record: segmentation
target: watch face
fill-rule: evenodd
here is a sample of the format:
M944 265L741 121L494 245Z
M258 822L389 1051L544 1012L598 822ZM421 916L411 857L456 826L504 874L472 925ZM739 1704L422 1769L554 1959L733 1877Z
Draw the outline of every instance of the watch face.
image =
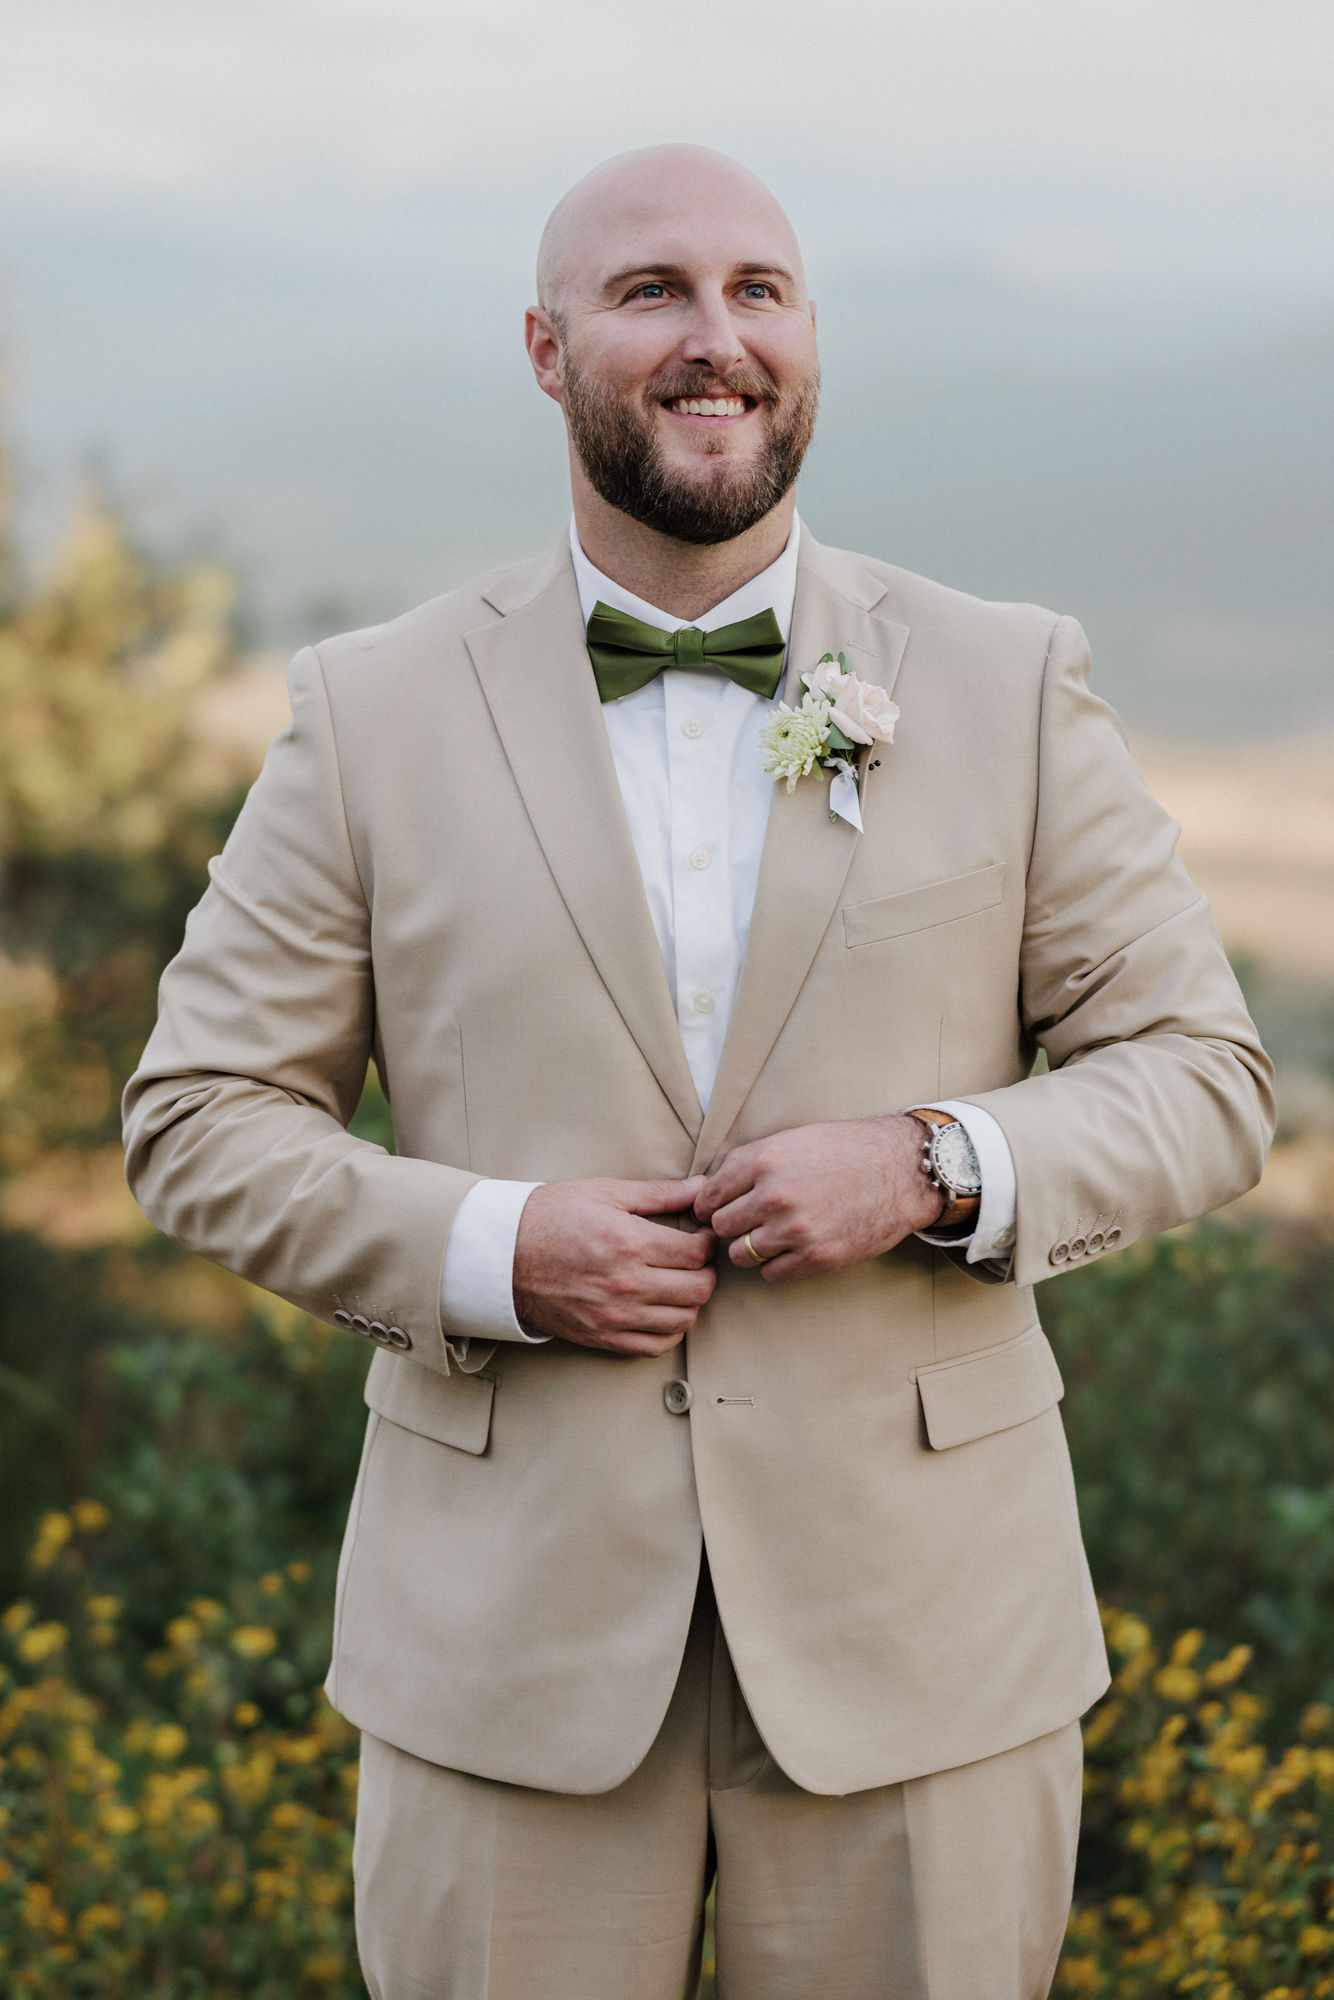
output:
M937 1129L932 1148L933 1163L942 1182L956 1195L971 1195L981 1193L981 1172L975 1151L962 1124L955 1123L949 1126Z

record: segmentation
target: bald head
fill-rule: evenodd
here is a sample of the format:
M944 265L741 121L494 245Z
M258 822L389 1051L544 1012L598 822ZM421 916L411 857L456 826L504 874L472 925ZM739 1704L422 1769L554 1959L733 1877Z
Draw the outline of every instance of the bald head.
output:
M752 238L758 259L788 268L798 295L805 297L805 281L797 239L786 214L765 184L741 164L709 148L687 145L663 145L623 154L597 166L562 197L546 223L539 248L537 270L538 297L545 310L562 319L576 300L593 303L618 270L644 264L687 263L690 247L725 224L735 233Z

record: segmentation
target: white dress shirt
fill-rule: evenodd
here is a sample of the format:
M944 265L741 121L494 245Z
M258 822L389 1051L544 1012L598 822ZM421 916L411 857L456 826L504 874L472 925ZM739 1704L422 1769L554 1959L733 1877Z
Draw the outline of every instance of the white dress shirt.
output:
M750 923L774 782L764 771L759 736L775 705L711 670L668 668L645 686L602 707L620 789L693 1080L703 1107L709 1100L728 1024ZM456 1345L470 1337L533 1341L518 1324L513 1305L512 1271L520 1214L536 1183L482 1180L471 1189L457 1212L441 1273L441 1320L446 1334ZM787 545L775 562L705 614L691 621L664 613L600 573L589 561L570 522L571 555L585 624L598 600L667 632L693 625L706 632L771 608L787 643L794 604L800 527L795 519ZM983 1191L975 1231L966 1244L969 1263L1005 1259L1013 1240L1016 1192L1010 1148L994 1118L973 1105L933 1100L964 1123L982 1168Z

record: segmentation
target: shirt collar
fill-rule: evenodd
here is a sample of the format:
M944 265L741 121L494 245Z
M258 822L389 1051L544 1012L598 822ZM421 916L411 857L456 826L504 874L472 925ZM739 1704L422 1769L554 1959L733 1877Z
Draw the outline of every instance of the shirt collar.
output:
M644 601L600 572L583 552L573 517L570 522L570 546L582 615L586 624L598 600L669 633L690 626L707 632L751 616L766 609L772 609L786 645L789 638L796 587L800 523L795 514L787 545L776 560L720 603L693 620L674 616Z

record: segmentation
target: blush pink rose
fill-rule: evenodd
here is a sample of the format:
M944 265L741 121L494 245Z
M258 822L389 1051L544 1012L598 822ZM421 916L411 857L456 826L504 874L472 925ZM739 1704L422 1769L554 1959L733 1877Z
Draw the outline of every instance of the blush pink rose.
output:
M896 723L901 712L883 687L863 681L853 674L841 676L841 684L837 690L830 688L829 693L834 702L831 720L852 742L865 745L875 742L892 743Z

